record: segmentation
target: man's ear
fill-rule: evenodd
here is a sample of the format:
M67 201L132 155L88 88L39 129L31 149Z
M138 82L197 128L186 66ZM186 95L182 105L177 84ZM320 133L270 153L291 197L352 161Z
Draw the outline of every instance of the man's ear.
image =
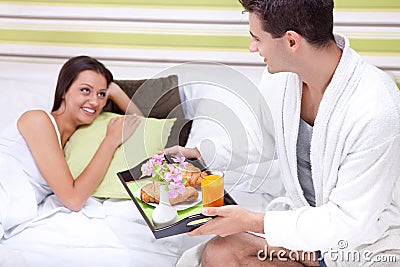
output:
M290 30L285 33L285 36L288 46L289 49L293 49L297 50L299 48L300 44L301 36L297 32Z

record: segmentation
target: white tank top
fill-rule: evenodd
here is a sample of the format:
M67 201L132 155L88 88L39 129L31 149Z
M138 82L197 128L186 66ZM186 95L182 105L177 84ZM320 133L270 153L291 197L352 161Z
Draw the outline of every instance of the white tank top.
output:
M38 204L42 202L44 198L53 193L51 189L41 174L36 164L30 149L25 140L18 130L15 122L15 124L5 130L2 134L0 138L0 153L4 155L3 159L9 160L13 160L17 161L23 170L29 178L29 180L35 192L36 198ZM46 112L52 122L56 132L60 146L61 148L61 143L60 134L56 123L54 117L50 113ZM12 170L7 170L10 172L9 175L12 175ZM47 144L43 144L44 146Z

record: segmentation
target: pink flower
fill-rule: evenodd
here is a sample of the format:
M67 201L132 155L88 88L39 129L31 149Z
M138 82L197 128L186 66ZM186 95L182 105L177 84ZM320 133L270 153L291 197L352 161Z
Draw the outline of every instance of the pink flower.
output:
M173 164L168 164L167 167L168 165L169 172L165 172L164 174L164 178L165 180L171 182L169 181L174 181L175 183L180 182L182 182L182 176L181 171L178 167L177 169Z
M163 164L164 159L165 161L164 154L158 155L160 154L155 154L157 155L152 156L151 159L155 160L155 163L160 166L164 165Z
M168 164L163 154L161 155L156 154L149 159L147 163L143 164L141 169L142 173L142 177L145 176L151 176L151 179L156 181L163 182L168 184L168 193L170 198L174 198L178 196L178 194L183 194L186 189L183 183L183 179L182 174L184 167L186 167L188 163L186 162L184 157L173 158L174 164Z
M150 159L146 164L142 165L141 171L147 176L151 176L153 171L154 171L154 165L151 161Z
M185 191L186 190L184 185L181 183L179 183L171 182L168 187L169 191L168 194L170 199L171 198L176 198L179 194L183 194Z
M188 162L185 162L185 157L174 157L172 158L174 162L179 163L180 168L185 169L188 164Z

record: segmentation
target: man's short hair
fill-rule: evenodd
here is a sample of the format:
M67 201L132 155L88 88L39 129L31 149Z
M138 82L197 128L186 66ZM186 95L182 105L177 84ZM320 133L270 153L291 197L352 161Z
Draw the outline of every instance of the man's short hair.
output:
M270 33L275 38L281 38L286 32L291 30L297 32L311 44L318 47L325 47L330 41L334 40L333 31L333 10L334 4L333 0L238 0L247 11L256 14L262 22L263 30Z

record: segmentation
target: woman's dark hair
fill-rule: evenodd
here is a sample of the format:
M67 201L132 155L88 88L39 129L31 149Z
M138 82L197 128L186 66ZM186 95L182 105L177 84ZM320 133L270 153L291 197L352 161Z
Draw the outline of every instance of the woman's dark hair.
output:
M63 98L69 89L71 85L76 79L81 72L85 70L92 70L104 76L106 80L108 86L113 80L113 76L111 72L101 63L97 60L88 56L78 56L70 59L63 65L59 73L57 84L55 92L54 101L52 111L56 111L60 106Z
M238 0L247 11L256 14L262 22L263 30L270 33L275 38L281 38L287 31L291 30L296 32L306 39L309 43L317 47L323 47L328 45L330 41L334 40L333 29L333 12L334 4L333 0Z

